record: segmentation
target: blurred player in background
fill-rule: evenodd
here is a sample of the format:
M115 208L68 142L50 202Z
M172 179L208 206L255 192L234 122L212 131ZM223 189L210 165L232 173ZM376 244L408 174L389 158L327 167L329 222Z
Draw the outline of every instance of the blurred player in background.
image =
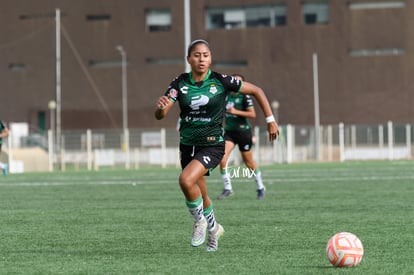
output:
M209 69L212 61L210 48L207 41L199 39L194 41L189 45L187 53L187 61L191 66L191 72L181 74L172 81L164 95L158 99L155 117L159 120L164 118L174 104L178 102L180 109L180 155L182 171L179 177L179 184L186 199L186 204L194 220L191 244L193 246L200 246L205 242L206 230L208 235L207 244L207 251L216 251L218 247L218 239L224 232L223 227L216 221L213 209L213 205L208 195L206 182L206 178L214 168L218 166L225 152L225 145L222 130L222 125L225 108L225 97L232 91L251 94L256 98L266 117L269 138L272 142L278 136L279 130L268 101L262 89L250 83L243 82L231 76L220 74Z
M9 134L9 130L8 128L3 121L0 120L0 155L2 151L2 148L3 138L6 138ZM8 171L8 165L5 163L0 162L0 169L2 169L3 173L3 175L7 175Z
M225 199L233 194L233 190L230 177L228 163L230 155L237 144L243 160L246 166L250 169L252 176L254 176L257 186L257 199L264 199L265 189L262 179L261 172L253 158L253 150L252 152L253 141L251 127L248 118L256 118L256 114L252 97L250 95L232 92L227 95L226 102L225 127L225 132L224 136L225 140L225 154L220 164L220 170L224 184L223 192L218 197L218 199ZM232 75L237 79L244 81L244 76L236 74Z

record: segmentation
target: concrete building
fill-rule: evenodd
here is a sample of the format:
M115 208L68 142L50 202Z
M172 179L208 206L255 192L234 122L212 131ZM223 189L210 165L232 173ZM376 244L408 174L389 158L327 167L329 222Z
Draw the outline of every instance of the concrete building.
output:
M323 1L303 0L192 0L191 5L191 39L203 38L209 41L213 52L214 70L224 73L241 73L250 81L262 87L271 101L280 103L277 112L280 124L312 125L314 121L314 89L312 57L315 52L318 56L320 124L353 123L357 124L384 123L389 120L402 123L412 123L414 119L414 55L414 1L392 0L327 0ZM130 128L153 127L175 127L178 106L167 119L157 122L153 117L156 101L174 77L185 70L184 55L184 0L19 0L15 1L0 1L0 119L9 122L29 122L31 131L42 131L49 128L52 111L48 109L48 103L56 98L56 40L55 12L58 7L61 13L61 125L64 130L92 128L121 128L123 124L121 54L116 48L120 44L126 52L127 61L128 120ZM263 115L258 111L255 125L265 125Z

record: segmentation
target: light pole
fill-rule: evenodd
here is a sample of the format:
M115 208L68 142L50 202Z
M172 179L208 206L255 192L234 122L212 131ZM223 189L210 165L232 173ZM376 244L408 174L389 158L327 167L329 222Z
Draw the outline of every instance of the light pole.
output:
M126 167L128 170L130 166L129 147L129 142L128 119L128 110L127 87L127 60L126 53L124 49L121 45L117 45L116 50L120 53L122 60L122 109L123 131L123 146L122 146L126 153Z
M56 152L60 153L61 149L61 109L62 105L61 98L61 40L61 24L60 20L61 16L60 9L56 9L56 19L55 17L56 23L56 108L56 146Z
M313 53L312 57L313 63L313 71L314 93L314 104L315 136L315 158L318 162L319 161L321 160L320 149L320 120L319 99L319 92L318 71L318 57L317 53Z
M128 113L127 106L128 105L127 98L127 82L126 53L124 49L121 45L117 45L116 50L120 53L122 60L122 110L123 128L124 130L128 128L128 118L127 111Z
M186 58L187 52L187 47L190 43L191 39L191 25L190 6L190 0L184 0L184 34L185 32L184 41L184 56L185 72L189 72L191 70L190 63L189 65Z

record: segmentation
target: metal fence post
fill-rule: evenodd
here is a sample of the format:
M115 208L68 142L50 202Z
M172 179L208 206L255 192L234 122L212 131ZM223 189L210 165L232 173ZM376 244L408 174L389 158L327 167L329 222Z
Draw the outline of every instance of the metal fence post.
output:
M87 129L86 135L86 139L87 157L87 166L89 171L93 170L92 169L93 156L92 153L92 133L90 129Z
M394 149L393 132L393 123L390 121L389 120L387 124L388 130L388 159L391 160L394 158Z
M48 152L49 168L49 172L53 172L53 161L54 153L53 136L53 132L52 130L48 130Z
M290 124L288 124L287 127L286 139L287 143L287 163L291 163L293 162L294 146L295 139L294 134L294 126L293 126Z
M339 157L341 162L344 162L345 160L345 138L344 123L339 123Z
M411 148L411 126L410 124L406 124L406 143L408 154L409 159L413 158L412 157Z

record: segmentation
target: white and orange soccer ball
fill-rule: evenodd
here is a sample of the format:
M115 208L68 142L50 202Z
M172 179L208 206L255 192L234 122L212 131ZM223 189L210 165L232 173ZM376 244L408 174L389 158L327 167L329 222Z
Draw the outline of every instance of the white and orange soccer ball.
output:
M362 243L359 238L355 235L351 233L347 232L340 232L331 237L328 242L326 248L326 255L328 259L331 264L337 267L350 267L358 265L361 261L363 257L364 251Z

